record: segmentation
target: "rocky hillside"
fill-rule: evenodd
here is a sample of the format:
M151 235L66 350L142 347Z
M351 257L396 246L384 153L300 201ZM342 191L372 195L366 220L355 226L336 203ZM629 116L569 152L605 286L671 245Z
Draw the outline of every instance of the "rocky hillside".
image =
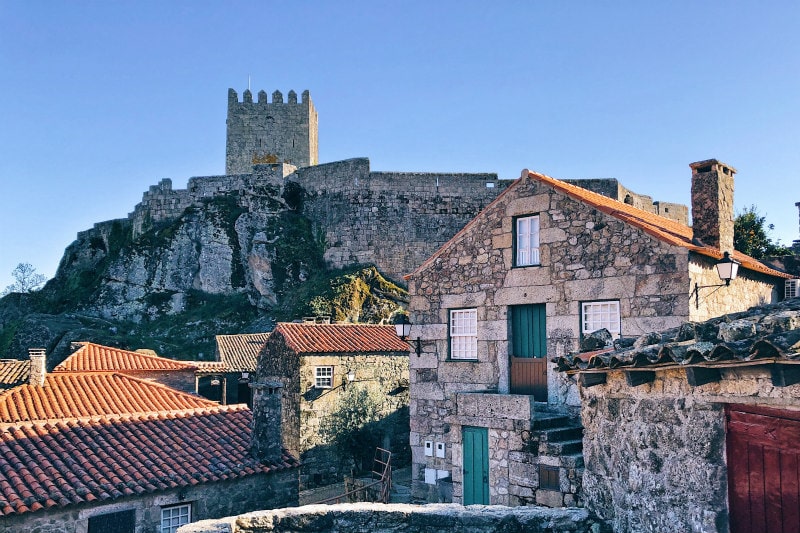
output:
M228 193L211 197L184 210L181 216L169 221L147 224L146 230L134 232L130 220L123 219L102 223L83 233L66 249L55 277L42 290L31 294L12 294L0 300L0 357L25 358L28 346L41 345L64 357L71 341L86 340L128 348L150 348L165 356L184 359L210 359L213 355L213 335L268 330L278 321L323 314L336 320L375 322L385 320L405 305L407 294L402 288L383 278L374 267L356 265L337 271L327 271L323 257L326 247L316 236L310 220L302 214L302 206L277 187L267 187L255 194Z

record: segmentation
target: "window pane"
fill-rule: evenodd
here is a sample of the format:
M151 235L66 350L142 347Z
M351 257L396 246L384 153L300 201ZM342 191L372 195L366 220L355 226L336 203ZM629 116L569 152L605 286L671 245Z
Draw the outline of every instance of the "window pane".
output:
M610 332L615 339L620 336L620 327L619 302L615 301L607 302L587 302L582 304L583 309L582 316L582 333L589 334L604 328Z
M162 509L161 520L161 533L175 533L179 526L190 523L191 520L190 505L181 505Z
M450 357L456 359L477 359L477 311L474 309L467 310L454 310L450 312L450 328L451 344Z
M517 249L516 254L516 262L517 266L535 265L540 263L539 258L539 216L518 218L516 222L517 240L516 245Z

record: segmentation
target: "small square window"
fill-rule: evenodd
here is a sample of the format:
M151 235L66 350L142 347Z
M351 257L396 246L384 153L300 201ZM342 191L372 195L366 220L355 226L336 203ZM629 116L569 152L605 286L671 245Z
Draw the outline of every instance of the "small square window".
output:
M620 322L619 301L602 301L600 302L582 302L582 334L587 335L604 328L608 330L614 339L620 338Z
M318 367L315 367L315 388L321 388L325 389L332 388L333 380L333 366L322 366Z
M476 309L450 310L450 355L451 359L477 359L477 313Z
M540 264L539 243L539 216L529 216L517 218L515 224L515 232L516 236L515 245L515 266L531 266Z
M539 464L539 488L546 490L560 491L560 485L559 468L557 467Z
M161 524L160 533L175 533L179 526L190 523L191 521L191 505L189 504L175 506L162 508L161 517Z

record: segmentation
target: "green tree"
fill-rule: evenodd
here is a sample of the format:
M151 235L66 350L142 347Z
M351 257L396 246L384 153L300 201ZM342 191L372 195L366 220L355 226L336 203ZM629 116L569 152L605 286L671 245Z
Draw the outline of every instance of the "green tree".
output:
M768 235L768 231L774 230L774 224L766 224L766 217L759 214L754 204L735 217L734 224L734 248L756 259L760 259L769 256L776 256L791 255L791 250L783 245L778 241L773 241Z
M351 385L338 401L335 409L322 420L320 427L320 433L324 440L336 448L340 457L344 461L353 460L362 469L372 458L376 447L380 444L382 436L382 429L378 423L381 419L382 401L378 396L369 392L366 388Z
M35 267L28 263L19 263L11 274L15 281L13 284L7 286L0 294L0 296L4 296L13 292L18 293L29 293L34 291L41 287L47 280L46 276L37 273Z

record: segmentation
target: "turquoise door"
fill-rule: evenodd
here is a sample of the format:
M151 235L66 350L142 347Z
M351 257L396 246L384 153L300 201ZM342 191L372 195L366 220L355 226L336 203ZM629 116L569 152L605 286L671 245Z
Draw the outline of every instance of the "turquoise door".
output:
M463 505L478 504L489 505L489 476L488 429L476 427L463 427Z

